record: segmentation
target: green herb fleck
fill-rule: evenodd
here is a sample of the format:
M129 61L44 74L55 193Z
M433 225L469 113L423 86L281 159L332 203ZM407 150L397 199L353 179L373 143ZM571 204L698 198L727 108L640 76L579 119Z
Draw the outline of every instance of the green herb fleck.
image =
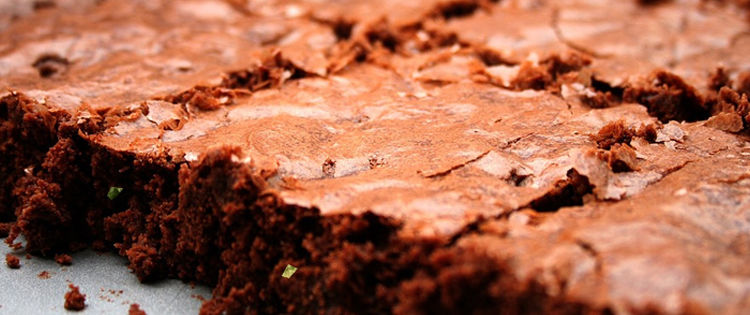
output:
M110 187L109 192L108 190L107 197L111 200L113 200L119 196L119 195L123 190L123 188L119 187Z
M283 273L282 272L282 277L287 278L291 278L293 274L297 271L298 268L294 266L288 264L285 269Z

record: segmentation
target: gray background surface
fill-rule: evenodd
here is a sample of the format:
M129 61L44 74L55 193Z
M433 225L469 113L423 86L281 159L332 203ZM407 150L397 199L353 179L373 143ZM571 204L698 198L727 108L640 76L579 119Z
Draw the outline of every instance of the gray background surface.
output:
M167 280L149 284L141 284L127 268L127 260L111 253L97 253L90 250L73 254L73 264L69 266L60 266L52 260L36 257L26 258L24 250L14 251L2 243L0 247L1 260L0 273L0 314L127 314L131 303L138 303L147 314L197 314L202 303L201 298L210 298L210 289L202 286L193 287L178 280ZM81 312L70 312L64 309L64 296L68 289L69 282L77 285L86 297L86 308ZM5 262L6 253L13 253L21 259L21 269L9 269ZM49 274L49 279L42 279L37 275L46 270Z

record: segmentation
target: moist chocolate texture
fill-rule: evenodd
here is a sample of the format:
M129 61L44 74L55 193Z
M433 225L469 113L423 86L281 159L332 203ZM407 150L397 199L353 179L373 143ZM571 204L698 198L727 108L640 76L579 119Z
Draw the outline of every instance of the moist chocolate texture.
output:
M30 9L16 8L14 19L0 19L0 84L6 90L0 99L0 229L16 247L20 235L28 252L50 257L89 247L118 252L141 281L175 278L214 287L213 298L202 305L202 314L271 313L716 313L737 314L750 308L750 151L750 64L745 55L750 49L746 3L725 1L534 1L514 0L339 1L324 5L316 1L105 1L70 7L65 1ZM287 264L299 268L291 278L281 276Z

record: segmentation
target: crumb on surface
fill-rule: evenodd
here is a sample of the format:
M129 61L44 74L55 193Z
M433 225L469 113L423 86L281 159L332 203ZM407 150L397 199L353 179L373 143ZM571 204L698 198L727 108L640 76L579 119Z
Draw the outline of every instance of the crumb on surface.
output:
M7 254L6 257L6 263L8 267L12 269L16 269L20 268L20 261L18 257L12 254Z
M49 279L51 276L48 271L41 271L37 276L38 278L43 279Z
M128 313L130 315L146 315L146 312L141 309L140 308L139 304L135 303L133 303L132 305L131 303Z
M54 260L59 264L64 266L68 266L71 265L73 260L71 256L67 254L57 254L59 255L55 255Z
M65 301L64 305L65 309L70 310L78 311L84 309L86 305L85 300L86 296L80 292L78 287L72 284L69 284L70 291L65 294Z
M0 237L2 237L3 238L8 236L10 232L11 228L13 224L9 222L5 223L0 223Z

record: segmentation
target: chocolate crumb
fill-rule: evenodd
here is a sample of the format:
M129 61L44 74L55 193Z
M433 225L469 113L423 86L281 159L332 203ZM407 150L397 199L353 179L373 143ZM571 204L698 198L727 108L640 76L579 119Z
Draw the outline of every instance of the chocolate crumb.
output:
M522 64L516 77L511 81L511 86L518 90L523 90L530 89L539 90L550 89L552 93L559 92L560 79L564 75L581 69L591 64L591 59L583 55L576 53L569 53L562 55L553 55L541 61L537 65L527 62Z
M64 266L68 266L71 265L73 260L71 256L67 254L57 254L59 255L55 255L54 260L59 264Z
M724 131L737 133L747 128L745 127L750 125L750 102L747 94L743 94L727 86L723 86L716 94L712 95L710 100L713 116L709 118L705 125L706 126Z
M208 111L215 110L232 103L235 98L239 95L235 90L219 87L195 86L195 87L177 94L171 95L164 97L164 100L176 104L189 104L201 110ZM180 129L176 127L181 127L177 121L177 126L167 126L176 129Z
M637 157L634 149L627 144L616 143L610 147L610 151L600 151L596 154L601 160L605 161L613 172L628 172L637 170Z
M37 276L38 278L43 279L49 279L51 277L48 271L41 271Z
M336 163L335 161L329 158L327 158L325 162L324 162L322 166L322 170L326 177L333 177L335 173Z
M649 142L654 143L657 137L657 132L658 126L655 124L648 124L646 125L641 125L641 127L635 132L636 136L643 138Z
M131 303L128 313L130 315L146 315L146 312L140 309L140 308L139 304L135 303L133 303L132 305Z
M385 159L376 155L372 155L368 160L370 168L370 169L374 169L385 165L386 163Z
M243 89L253 91L276 87L288 80L300 79L310 75L302 69L296 66L290 61L286 59L279 53L275 53L264 60L260 66L250 69L236 71L228 73L222 81L220 87L230 89L234 93L236 89Z
M19 242L17 243L13 243L14 240L13 235L9 235L9 238L6 239L6 243L8 244L11 249L16 250L20 250L22 247L23 249L23 243Z
M743 128L743 120L741 116L736 113L732 112L722 112L709 118L705 124L705 126L728 132L733 132L733 133L741 131Z
M69 284L70 291L65 294L65 301L64 305L65 309L69 310L78 311L82 310L86 307L85 300L86 296L80 292L78 287L72 284Z
M6 263L8 267L12 269L16 269L20 268L20 262L19 258L14 255L10 254L7 254L6 257Z
M591 136L591 139L596 142L599 148L608 149L615 143L629 143L635 134L632 128L626 127L623 119L610 123L601 128L597 134ZM655 137L655 129L654 131L654 139Z
M6 223L0 223L0 238L4 238L8 236L12 227L13 223L8 222Z

